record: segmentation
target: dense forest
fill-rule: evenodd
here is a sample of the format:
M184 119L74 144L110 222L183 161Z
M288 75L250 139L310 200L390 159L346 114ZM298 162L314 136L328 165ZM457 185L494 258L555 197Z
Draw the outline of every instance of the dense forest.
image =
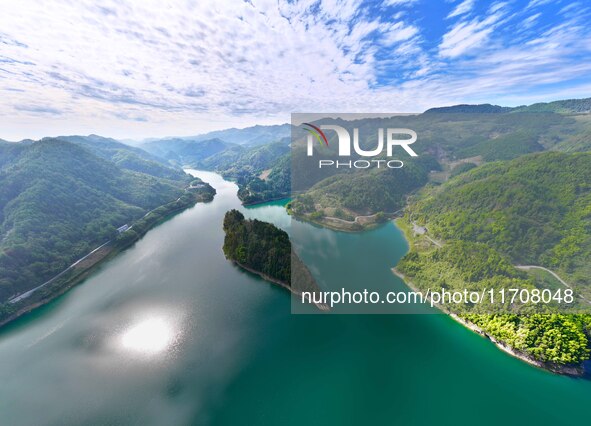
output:
M84 141L69 142L61 139L46 139L36 142L0 143L0 271L0 302L39 285L94 248L117 235L117 228L142 217L148 211L183 196L191 178L180 170L174 170L148 158L123 145L111 140L100 146L100 141L91 149L87 148ZM125 156L132 161L122 160Z
M538 361L561 365L566 364L577 364L589 358L589 351L591 315L571 315L556 313L555 304L531 306L524 309L518 309L506 301L505 305L486 305L446 304L446 309L475 324L486 333L514 349L520 351ZM403 273L407 282L424 291L442 289L462 292L466 289L478 291L503 288L536 289L536 283L523 272L518 270L511 264L509 259L490 248L486 244L457 241L447 242L444 247L428 251L412 250L396 267L399 272Z
M401 209L405 204L405 197L413 191L425 185L428 181L429 172L434 169L438 169L439 165L432 156L427 155L406 162L402 169L378 168L355 173L339 173L322 180L301 195L295 196L291 204L291 210L298 217L320 218L333 215L345 219L354 217L352 213L368 215L378 212L391 213Z
M521 157L509 162L487 164L459 176L440 187L427 190L412 205L411 209L414 221L427 225L433 236L446 240L456 240L482 242L510 258L514 263L541 265L557 270L567 276L569 281L585 294L591 294L591 153L570 154L551 152Z
M223 225L225 236L223 250L227 258L243 266L287 285L291 285L291 244L287 233L271 224L257 220L246 220L241 212L232 209L226 213Z
M544 288L536 277L516 268L515 265L539 265L555 271L575 289L575 293L587 298L591 292L590 272L591 246L591 153L570 154L550 152L523 156L512 161L487 164L460 174L443 185L425 188L410 203L405 220L409 230L414 222L424 226L432 238L440 241L441 248L418 236L410 237L414 247L396 267L415 285L420 288L475 289L522 288L527 289ZM516 305L496 306L498 314L482 315L494 311L486 306L452 306L454 310L494 337L540 361L562 364L577 363L588 358L590 315L564 315L565 308L554 303L531 306L518 310ZM530 315L514 315L513 311Z

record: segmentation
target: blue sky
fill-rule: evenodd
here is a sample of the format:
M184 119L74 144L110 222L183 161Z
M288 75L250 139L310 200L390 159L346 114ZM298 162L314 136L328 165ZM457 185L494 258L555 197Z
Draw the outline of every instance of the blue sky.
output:
M47 0L43 2L24 0L3 1L0 17L0 138L13 140L63 134L100 134L124 139L175 135L189 135L222 128L288 122L290 112L420 112L429 107L461 103L491 103L514 105L576 97L591 97L591 5L588 1L534 0L480 1L475 0L291 1L211 1L205 0L161 1L87 1Z

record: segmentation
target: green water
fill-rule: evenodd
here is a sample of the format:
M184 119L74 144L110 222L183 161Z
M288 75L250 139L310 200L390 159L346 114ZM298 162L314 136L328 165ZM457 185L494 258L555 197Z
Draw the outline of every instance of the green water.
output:
M297 235L309 235L311 242L301 247L305 260L323 258L314 265L328 286L347 281L353 286L404 287L389 270L406 251L406 242L393 223L364 234L339 233L296 222L292 223L278 202L244 210L236 197L236 186L211 173L198 172L219 191L213 203L198 204L151 231L133 247L105 265L87 281L53 303L6 327L0 334L0 425L388 425L589 424L587 404L591 395L591 381L557 376L534 368L499 351L493 345L443 315L291 315L289 294L231 266L221 254L223 213L231 208L241 208L247 216L271 221Z

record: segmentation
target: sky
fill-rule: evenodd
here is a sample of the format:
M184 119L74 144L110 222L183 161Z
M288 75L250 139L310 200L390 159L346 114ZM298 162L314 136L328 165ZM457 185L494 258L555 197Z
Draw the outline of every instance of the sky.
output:
M137 138L194 135L217 129L289 122L291 112L421 112L430 107L464 103L491 103L512 106L537 102L591 96L591 3L587 0L512 0L502 1L452 0L398 0L366 1L336 0L300 1L146 0L138 1L0 0L0 138L10 140L69 134L97 134L118 138Z

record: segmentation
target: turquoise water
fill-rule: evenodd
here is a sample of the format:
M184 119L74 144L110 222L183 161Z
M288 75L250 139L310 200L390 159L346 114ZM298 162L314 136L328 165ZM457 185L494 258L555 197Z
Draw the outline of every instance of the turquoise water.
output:
M241 207L236 195L236 186L211 173L197 173L219 191L213 203L196 205L151 231L132 248L101 267L95 275L59 299L10 325L0 333L0 425L295 425L572 424L588 424L587 403L591 394L591 381L554 375L530 366L499 351L492 344L443 315L292 315L288 293L230 265L221 252L223 215L229 208L240 208L248 216L270 221L294 234L311 238L309 244L302 240L302 255L328 287L345 283L352 288L405 288L389 270L407 250L403 236L393 223L363 234L338 233L289 220L280 202L248 208Z

